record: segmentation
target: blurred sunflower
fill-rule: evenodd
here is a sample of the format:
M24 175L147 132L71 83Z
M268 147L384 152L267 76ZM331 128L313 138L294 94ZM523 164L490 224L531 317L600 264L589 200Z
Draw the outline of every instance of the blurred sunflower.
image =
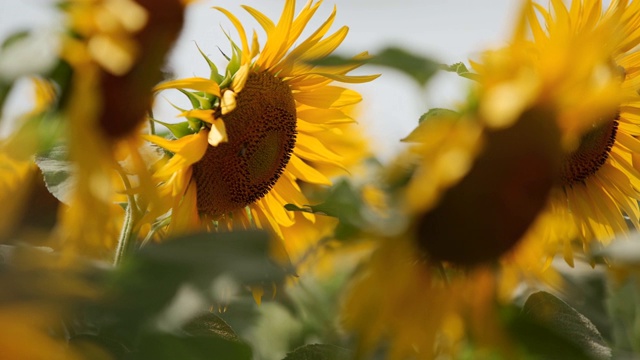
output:
M364 353L376 350L382 340L389 359L436 358L442 354L455 355L465 341L472 341L475 347L505 350L506 359L517 355L495 315L496 304L510 301L515 289L525 280L560 286L560 277L549 268L551 256L557 250L553 242L541 241L539 237L551 234L556 238L572 234L575 226L566 222L569 216L579 223L594 222L602 211L613 211L623 221L623 212L601 200L593 200L593 191L585 192L579 200L585 205L597 201L588 217L581 218L566 204L573 198L553 199L561 192L579 185L557 184L584 164L569 161L582 161L598 149L608 152L618 165L618 153L625 149L629 166L620 165L630 174L636 174L631 161L632 133L626 135L618 150L610 141L616 141L626 104L636 97L629 74L621 82L619 64L626 64L620 54L634 46L638 4L614 2L603 15L598 1L575 1L569 10L559 1L552 0L554 12L548 12L530 1L525 4L511 44L502 49L484 53L480 62L472 64L480 76L471 91L469 103L459 112L422 122L406 140L415 144L406 158L412 175L405 189L407 215L413 224L398 236L379 239L378 250L356 275L346 297L342 314L346 328L357 336L360 351ZM618 177L615 184L626 184L624 190L634 190L637 177ZM620 207L625 210L636 197L630 193ZM608 203L619 194L607 190ZM601 164L593 173L607 168ZM539 25L540 15L547 27ZM566 209L557 216L560 205Z
M243 26L235 16L223 8L215 8L229 18L240 36L240 47L232 42L233 53L224 76L219 75L216 66L205 56L211 70L211 78L190 78L171 81L158 85L155 90L179 89L188 96L193 106L191 110L180 109L187 122L168 125L177 139L172 140L150 135L147 140L174 154L170 160L153 175L160 183L160 192L165 201L154 212L154 217L171 209L170 233L189 231L204 227L210 230L226 230L254 227L269 229L282 240L286 229L298 222L314 223L316 217L310 213L286 211L285 204L308 205L309 201L303 193L299 182L315 185L331 185L329 177L337 169L343 169L350 154L365 154L362 144L343 139L353 121L350 115L353 105L361 101L361 96L355 91L330 84L334 81L349 83L369 82L378 76L352 76L346 74L359 65L332 67L310 65L310 60L323 58L332 53L343 41L349 29L344 26L325 38L335 18L335 9L320 27L295 47L294 45L322 2L309 1L295 17L295 0L287 0L277 25L259 11L247 6L243 6L262 26L267 36L266 42L261 50L255 30L250 44ZM305 245L284 240L285 250L292 257L300 254ZM364 59L367 52L357 55L354 59ZM183 89L197 90L189 93Z
M546 210L548 219L564 219L563 225L540 221L531 234L563 249L566 262L573 266L573 239L580 239L584 250L589 251L592 239L605 243L629 231L628 219L634 228L639 229L640 209L638 205L640 178L638 158L640 147L638 126L640 122L639 74L637 46L640 42L640 3L612 2L604 12L600 1L584 0L573 2L569 9L560 1L552 1L552 9L546 10L535 3L527 12L526 29L533 34L533 41L514 40L532 52L530 63L544 76L545 82L534 85L546 95L537 99L552 105L556 110L560 126L568 138L569 150L564 157L558 183L552 191ZM477 67L484 79L480 81L488 88L486 99L495 96L495 113L502 106L512 106L496 98L508 89L492 84L496 79L496 67L484 64ZM578 80L581 71L583 80L566 86L568 78ZM601 64L593 68L588 72L589 63Z
M127 201L123 194L132 192L132 186L142 189L136 199L130 196L127 216L139 219L145 211L146 204L153 201L155 195L141 149L144 144L138 133L146 123L146 113L151 105L153 86L161 80L161 70L168 52L182 27L185 3L178 0L67 0L60 8L64 11L67 31L63 37L60 52L60 66L68 76L59 82L58 109L68 123L66 138L69 159L76 167L73 190L61 215L61 230L57 233L67 249L78 250L85 254L102 258L112 257L118 240L118 233L135 235L139 227L136 221L126 221L132 229L121 229L113 219L122 220L123 210L113 203L120 197Z

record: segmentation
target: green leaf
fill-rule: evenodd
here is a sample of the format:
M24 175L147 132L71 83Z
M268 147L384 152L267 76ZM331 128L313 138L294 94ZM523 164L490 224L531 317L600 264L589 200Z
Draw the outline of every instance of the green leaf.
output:
M353 188L349 182L343 179L334 185L326 197L324 202L320 204L308 206L307 208L300 208L292 204L285 205L285 209L292 211L303 211L335 217L340 220L335 232L335 237L342 240L346 239L358 232L366 223L361 213L361 209L363 206L363 201L361 196L357 190Z
M461 114L452 110L441 108L433 108L428 110L428 112L423 114L419 119L417 127L413 129L409 135L399 141L406 142L420 142L424 141L425 135L428 135L428 132L432 130L430 126L433 121L457 121L461 116Z
M81 353L85 356L92 355L92 359L98 358L99 359L123 359L129 351L122 343L113 340L109 338L90 334L81 334L71 337L68 342L69 347ZM100 355L99 350L107 353L112 356L104 356L107 354L102 354L102 357L97 357Z
M57 108L61 108L65 106L70 97L72 85L72 79L74 74L74 70L69 63L63 60L59 60L57 64L52 68L47 77L58 85L59 91L58 95Z
M175 238L160 244L154 244L145 247L140 250L136 257L167 265L182 267L194 273L202 274L206 277L215 276L226 273L231 274L239 281L243 283L254 283L262 281L280 282L284 277L288 269L283 269L271 261L269 255L269 235L263 231L235 231L226 233L201 233Z
M468 69L464 63L460 62L450 65L445 65L447 64L440 65L440 69L448 72L452 72L456 73L460 76L468 79L475 80L477 79L477 74L473 73Z
M524 320L529 320L528 324L523 322L518 330L525 330L520 332L521 340L537 353L543 353L545 359L612 359L611 350L605 342L597 329L590 320L560 299L546 292L541 291L531 295L526 301L522 310Z
M37 165L43 173L45 184L50 193L54 195L58 200L69 205L71 190L72 192L74 184L73 175L75 170L73 165L68 159L68 151L66 146L59 145L42 155L36 156L35 161Z
M221 318L214 314L215 313L208 312L193 319L183 327L184 331L193 336L210 337L217 337L229 341L240 341L240 339L230 326Z
M5 50L11 46L15 44L27 39L31 34L29 30L21 30L23 31L18 31L14 33L13 33L6 38L4 39L0 45L0 50Z
M151 333L142 335L138 349L131 359L142 360L174 360L178 359L201 360L221 359L230 360L252 360L252 352L249 346L243 343L235 341L229 341L221 338L196 336L190 337L182 337L170 334L156 333Z
M356 60L351 58L333 55L320 59L316 59L309 61L312 65L329 66L327 67L364 64L370 64L388 67L399 71L409 76L421 86L426 85L433 75L441 68L440 64L433 60L424 56L412 53L397 47L387 47L378 54L363 60Z
M131 343L142 330L152 325L154 320L163 313L184 285L195 286L203 296L211 296L211 286L221 275L228 276L239 283L247 285L259 283L281 283L287 271L272 262L269 257L269 239L267 233L262 231L241 231L225 233L200 233L171 239L163 243L147 245L127 258L114 270L106 283L107 288L105 301L91 310L92 322L104 324L101 331L105 334L121 341L131 348L135 345ZM217 299L211 298L212 303Z
M390 47L385 49L379 54L368 60L369 63L389 67L401 71L412 78L423 87L439 69L439 64L433 60L416 54L411 53L399 48L394 47Z
M442 108L431 108L419 118L419 123L430 120L434 118L452 118L456 119L460 117L460 113L453 110Z
M302 346L287 354L283 360L348 360L352 358L351 352L346 349L334 345L326 344L310 344Z
M0 80L0 119L4 118L3 117L4 105L12 89L13 89L14 83L13 81L8 82Z
M632 358L631 356L623 357L623 353L636 354L640 353L640 327L638 323L640 316L640 289L638 286L638 274L633 274L623 281L615 281L610 284L606 303L608 315L611 322L614 351L616 355L620 354L620 358Z

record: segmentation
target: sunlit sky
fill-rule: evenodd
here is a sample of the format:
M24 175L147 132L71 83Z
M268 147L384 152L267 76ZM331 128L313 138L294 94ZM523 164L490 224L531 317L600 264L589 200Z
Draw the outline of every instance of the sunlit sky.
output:
M333 31L346 24L350 29L349 34L337 53L344 55L353 55L366 50L373 53L387 46L399 46L416 53L432 57L444 63L466 62L484 48L498 46L507 39L512 28L519 0L325 0L307 30L314 30L331 13L333 6L337 6L337 16L333 26ZM399 141L415 127L418 117L431 107L451 107L461 98L466 82L452 74L442 73L424 90L403 75L388 69L365 67L357 73L383 73L375 82L354 86L364 97L358 121L373 140L375 153L387 160L399 149ZM258 9L273 19L277 19L284 5L284 0L248 0L242 1L204 0L189 8L185 27L170 59L170 69L178 76L208 76L208 68L197 51L196 44L223 68L225 64L218 48L224 51L229 49L229 43L221 30L227 31L237 39L234 29L228 20L211 6L224 6L238 16L248 30L255 28L259 35L263 35L259 26L239 5L246 4ZM35 29L46 32L53 32L59 29L59 21L53 8L54 1L40 0L0 0L0 39L19 29ZM158 118L171 121L177 113L161 99L154 115ZM4 117L16 116L25 106L23 102L12 98L12 107ZM297 0L297 7L301 8L307 1ZM167 95L172 102L172 95Z

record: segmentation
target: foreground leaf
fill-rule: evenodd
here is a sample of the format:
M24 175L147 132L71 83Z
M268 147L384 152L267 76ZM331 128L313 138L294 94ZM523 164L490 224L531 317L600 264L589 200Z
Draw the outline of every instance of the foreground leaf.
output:
M534 353L543 355L545 359L592 359L603 360L612 358L611 350L591 321L560 299L546 292L541 291L533 294L528 298L522 310L523 316L518 327L518 332L521 336L520 340L527 344Z
M144 360L174 360L178 359L201 360L219 359L232 360L252 360L252 352L248 345L235 341L229 341L221 338L196 336L198 337L182 337L170 334L156 333L158 334L146 334L140 341L139 350L134 353L129 359Z
M365 63L375 65L383 66L397 70L407 75L422 86L426 85L435 73L441 69L441 65L435 61L422 55L411 53L403 49L395 47L387 47L378 54L362 60L358 60L346 57L335 55L328 56L321 59L315 59L310 62L311 64L325 66L340 66Z
M66 147L59 145L51 149L45 154L36 156L35 161L37 165L43 173L46 186L50 193L63 203L69 204L71 195L74 185L73 175L75 171L74 166L68 159L68 151Z
M287 354L284 360L348 360L352 358L350 352L346 349L334 345L326 344L311 344L302 346Z

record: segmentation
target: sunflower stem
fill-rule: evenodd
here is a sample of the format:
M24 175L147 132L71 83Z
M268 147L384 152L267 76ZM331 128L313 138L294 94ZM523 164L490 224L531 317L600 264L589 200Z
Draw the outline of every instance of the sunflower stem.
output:
M128 193L127 198L128 201L122 229L119 237L113 264L116 266L121 263L128 253L132 251L134 243L130 240L137 237L138 232L132 230L136 228L135 224L137 222L140 211L134 195ZM126 174L122 169L118 169L118 172L122 180L126 190L131 190L131 184Z
M152 110L149 110L149 114L148 118L149 124L149 129L150 135L156 135L155 123L154 119L153 112Z
M118 243L114 260L114 266L119 265L124 257L129 247L128 243L131 237L133 220L133 215L132 204L129 203L126 210L123 226L119 238Z

